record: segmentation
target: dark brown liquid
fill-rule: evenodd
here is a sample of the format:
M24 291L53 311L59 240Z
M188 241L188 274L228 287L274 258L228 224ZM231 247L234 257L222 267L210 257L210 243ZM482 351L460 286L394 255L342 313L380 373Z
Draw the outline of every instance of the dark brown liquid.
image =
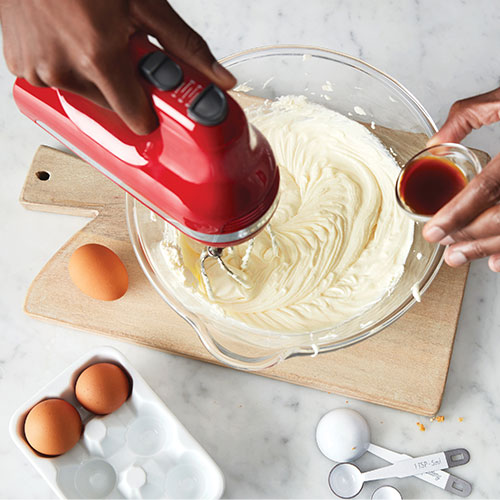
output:
M416 213L423 215L433 215L463 189L467 183L466 177L460 169L449 160L433 157L427 157L412 161L400 181L400 196L407 206Z

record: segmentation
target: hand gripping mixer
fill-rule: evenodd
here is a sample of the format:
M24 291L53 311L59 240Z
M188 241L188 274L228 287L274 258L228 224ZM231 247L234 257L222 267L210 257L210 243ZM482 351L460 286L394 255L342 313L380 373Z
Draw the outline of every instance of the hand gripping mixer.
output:
M278 202L279 173L269 144L262 134L248 123L243 111L234 99L193 68L172 58L141 36L135 35L130 42L131 56L141 75L143 85L158 116L160 126L149 135L139 136L132 132L115 113L74 94L53 88L34 87L23 79L17 79L12 93L21 111L74 152L183 233L207 246L201 257L201 269L207 292L211 292L204 261L211 256L240 284L246 283L226 266L221 257L222 249L248 240L256 235L270 221Z

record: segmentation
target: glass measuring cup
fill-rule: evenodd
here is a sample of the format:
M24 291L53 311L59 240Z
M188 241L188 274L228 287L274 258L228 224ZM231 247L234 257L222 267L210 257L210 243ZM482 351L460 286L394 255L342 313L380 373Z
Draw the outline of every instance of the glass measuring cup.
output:
M471 181L475 176L481 172L481 165L476 155L468 148L460 144L450 143L443 143L426 148L419 152L407 161L401 170L396 183L395 193L399 207L410 217L416 221L423 222L430 220L435 213L447 203Z

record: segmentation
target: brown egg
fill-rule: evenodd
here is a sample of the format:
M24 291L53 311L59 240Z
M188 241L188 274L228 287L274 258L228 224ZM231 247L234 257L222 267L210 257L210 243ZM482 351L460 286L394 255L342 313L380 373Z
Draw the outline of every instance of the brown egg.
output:
M111 363L99 363L90 366L81 373L76 382L75 393L78 400L87 410L100 415L108 414L116 410L125 402L129 395L130 389L130 383L128 378L124 371L119 367Z
M24 428L25 437L30 445L41 454L53 456L62 454L68 451L77 443L81 436L82 428L82 422L78 411L69 403L61 399L49 399L41 402L32 408L25 419Z
M83 292L93 298L108 301L116 300L124 295L128 287L128 276L126 268L118 256L111 250L103 245L95 244L86 244L74 251L69 261L69 270L70 276L75 285Z

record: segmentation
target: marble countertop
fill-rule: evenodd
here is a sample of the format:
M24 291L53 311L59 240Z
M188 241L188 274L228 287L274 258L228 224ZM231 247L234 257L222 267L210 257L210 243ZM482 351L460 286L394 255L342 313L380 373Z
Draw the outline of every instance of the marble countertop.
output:
M485 261L473 263L469 276L444 399L440 412L446 419L441 423L410 414L321 392L226 369L30 319L21 311L28 285L52 254L84 223L84 219L26 211L17 201L29 163L39 143L57 144L16 110L11 94L12 77L1 60L0 65L0 143L2 155L0 267L0 498L54 498L52 491L14 445L8 434L8 420L16 408L79 356L96 345L111 345L122 351L186 427L219 464L227 480L226 498L332 498L326 479L333 464L319 453L314 440L314 431L319 418L330 409L346 406L359 410L371 424L373 442L412 455L465 446L473 456L469 464L454 470L456 475L473 483L473 498L500 498L500 486L497 463L500 451L500 377L498 359L500 355L500 276L489 272ZM482 92L499 86L498 51L500 47L500 11L491 0L461 1L425 0L334 2L327 0L258 0L249 3L224 0L182 2L177 0L172 3L185 19L204 35L218 58L254 46L281 43L297 43L327 47L358 56L398 79L419 99L437 123L442 123L453 100ZM452 495L413 478L384 481L397 486L405 498L448 498ZM496 154L500 148L500 126L474 132L464 143ZM366 455L358 462L363 469L381 467L385 462ZM358 498L368 498L379 482L367 485ZM428 429L421 433L415 422L422 421Z

